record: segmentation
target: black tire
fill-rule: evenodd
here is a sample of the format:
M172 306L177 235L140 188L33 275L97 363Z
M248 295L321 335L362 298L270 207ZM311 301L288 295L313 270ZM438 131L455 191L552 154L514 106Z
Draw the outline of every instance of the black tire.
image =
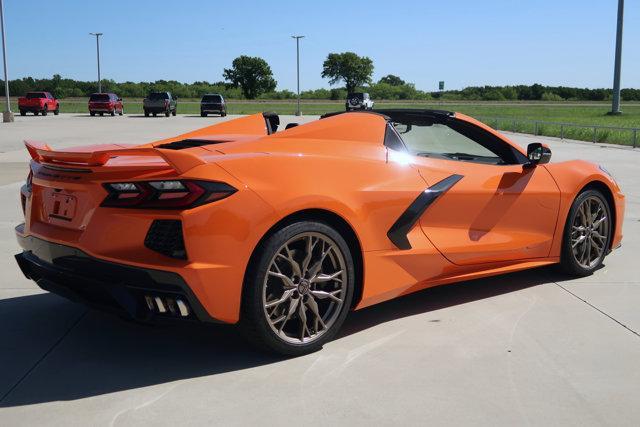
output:
M39 112L37 111L35 111L33 112L34 116L38 116Z
M113 116L115 116L115 107L114 109L110 111L110 115Z
M41 113L43 117L48 115L48 107L49 106L45 105Z
M156 117L158 115L156 114L158 113L154 112L152 113L153 117Z
M586 276L591 274L601 266L604 259L609 251L613 231L612 212L611 207L607 199L600 191L593 189L589 189L580 193L574 201L568 214L563 234L560 268L565 273L576 276ZM572 227L579 209L582 204L589 198L594 198L602 202L605 209L605 216L609 219L607 230L606 241L604 245L604 251L592 263L588 268L580 264L573 252L571 235L572 233Z
M173 109L171 114L173 115L171 116L176 116L177 114L177 108L175 109Z
M226 111L224 111L221 113L221 117L226 117L227 115Z
M149 112L146 110L144 110L144 115L145 117L149 117Z
M165 117L169 117L171 113L170 114L170 110L166 110L164 114L165 114Z
M59 105L56 105L56 109L53 111L54 115L57 115L55 116L59 115Z
M352 255L344 238L332 227L322 222L310 221L301 221L284 226L266 239L258 246L246 271L242 304L240 327L246 339L263 350L289 356L297 356L310 353L321 349L324 344L334 338L342 325L350 309L352 300L355 280L355 271ZM313 233L321 235L331 240L339 250L345 265L347 282L342 305L336 313L332 324L315 339L306 343L296 343L288 342L278 336L267 319L262 299L262 290L268 270L277 251L287 242L305 233ZM299 295L304 300L312 297Z
M119 112L119 116L122 116L124 113L123 108L121 108Z
M207 117L207 113L205 112L201 112L201 117Z
M26 116L26 111L24 110L20 110L20 115L22 116Z
M102 117L104 114L105 113L101 112L98 114Z
M91 117L95 116L96 113L92 111L90 111L90 116L93 116Z

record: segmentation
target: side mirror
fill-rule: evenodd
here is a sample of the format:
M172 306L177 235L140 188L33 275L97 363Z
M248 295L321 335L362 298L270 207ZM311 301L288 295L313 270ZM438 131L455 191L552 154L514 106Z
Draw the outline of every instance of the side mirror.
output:
M539 164L545 164L550 162L551 156L551 151L549 147L545 144L539 143L532 143L527 146L527 155L529 163L524 166L534 167Z

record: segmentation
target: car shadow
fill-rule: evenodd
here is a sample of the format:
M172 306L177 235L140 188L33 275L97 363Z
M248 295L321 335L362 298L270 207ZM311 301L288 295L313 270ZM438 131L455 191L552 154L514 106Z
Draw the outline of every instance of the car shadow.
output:
M45 293L0 300L0 332L10 331L4 339L13 342L13 352L0 357L0 408L78 399L192 378L202 377L242 370L283 361L288 358L263 353L255 349L243 340L235 327L224 325L179 324L167 326L150 326L126 321L114 316L85 309L52 294ZM336 340L342 340L351 335L387 322L517 291L564 278L549 268L533 270L432 288L351 313ZM58 331L62 338L48 337L52 344L42 348L39 354L34 355L33 343L43 339L42 313L50 312L78 319L75 323L70 320L63 330ZM8 372L20 365L27 374ZM436 316L426 321L432 322L438 320ZM35 360L26 364L30 357ZM21 325L17 329L10 325Z

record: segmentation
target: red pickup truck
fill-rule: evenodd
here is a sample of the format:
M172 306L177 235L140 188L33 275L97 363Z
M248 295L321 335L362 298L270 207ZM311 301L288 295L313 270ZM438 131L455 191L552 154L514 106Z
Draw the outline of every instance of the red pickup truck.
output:
M27 112L33 112L35 116L41 113L45 117L51 110L55 115L59 115L59 103L57 99L52 96L49 92L28 92L26 96L18 98L18 106L21 116L25 116Z

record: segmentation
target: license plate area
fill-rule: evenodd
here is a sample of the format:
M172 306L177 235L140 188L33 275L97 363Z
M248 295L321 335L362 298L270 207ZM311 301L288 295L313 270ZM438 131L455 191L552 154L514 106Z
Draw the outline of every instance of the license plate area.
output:
M54 190L45 200L45 213L49 221L54 223L60 221L68 223L71 223L75 217L77 205L77 198L70 194L58 190Z

